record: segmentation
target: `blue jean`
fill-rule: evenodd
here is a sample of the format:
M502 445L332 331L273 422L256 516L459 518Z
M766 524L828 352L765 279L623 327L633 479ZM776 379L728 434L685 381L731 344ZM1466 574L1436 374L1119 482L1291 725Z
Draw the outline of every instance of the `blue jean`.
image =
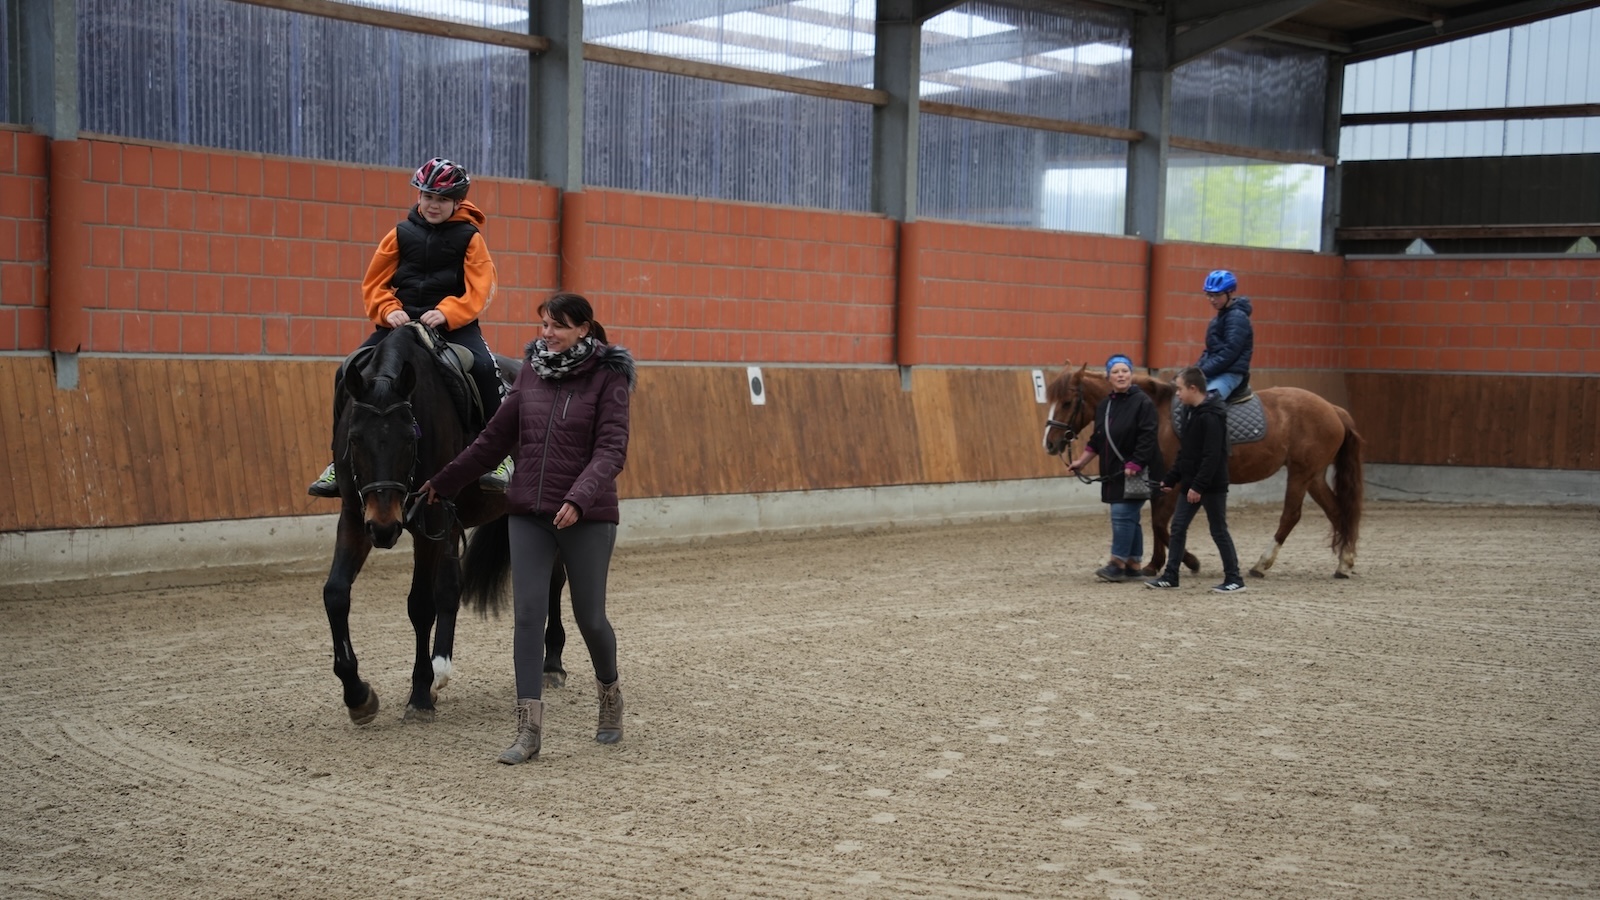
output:
M1144 552L1141 522L1141 510L1145 501L1140 500L1114 502L1109 504L1112 530L1111 557L1125 561L1141 560Z
M1218 393L1224 400L1237 388L1244 378L1243 374L1235 373L1224 373L1207 380L1207 391Z

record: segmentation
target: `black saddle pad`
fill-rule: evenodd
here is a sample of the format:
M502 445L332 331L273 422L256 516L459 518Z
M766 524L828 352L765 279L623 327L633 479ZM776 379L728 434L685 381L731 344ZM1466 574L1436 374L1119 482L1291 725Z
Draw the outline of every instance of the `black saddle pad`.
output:
M1252 393L1248 399L1226 406L1226 419L1228 427L1228 439L1230 444L1248 443L1262 440L1267 434L1267 423L1263 405L1258 394ZM1172 402L1172 421L1175 433L1181 437L1188 413L1175 395Z

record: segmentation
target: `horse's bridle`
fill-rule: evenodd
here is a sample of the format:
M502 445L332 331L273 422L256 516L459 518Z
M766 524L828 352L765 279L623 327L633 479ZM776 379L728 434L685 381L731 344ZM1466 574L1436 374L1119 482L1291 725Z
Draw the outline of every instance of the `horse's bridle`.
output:
M437 500L443 514L441 526L436 533L428 531L426 524L427 503L423 491L411 491L410 479L414 477L417 461L415 454L407 481L380 480L365 483L358 488L358 495L364 504L368 494L386 490L402 492L402 521L405 528L421 538L430 541L445 540L457 531L455 504L442 497ZM421 434L409 401L400 401L381 409L359 401L353 401L354 405L376 416L385 416L401 408L409 415L412 435L419 440ZM455 559L460 555L453 546L448 558ZM348 447L345 455L349 458Z
M1046 433L1052 427L1060 428L1065 432L1066 446L1070 446L1077 436L1077 429L1067 422L1060 421L1052 417L1048 417L1046 423ZM1073 385L1073 397L1074 401L1070 412L1067 417L1069 420L1076 419L1077 413L1086 406L1081 386Z
M358 497L364 504L368 494L386 490L395 490L410 495L410 475L415 473L416 457L414 453L411 472L406 482L383 480L368 482L358 487ZM414 436L420 437L420 430L415 418L409 401L399 401L381 409L372 405L359 401L352 401L354 405L376 416L386 416L398 409L404 410L410 420L411 430ZM346 460L350 460L350 448L346 445ZM352 474L355 474L352 465Z

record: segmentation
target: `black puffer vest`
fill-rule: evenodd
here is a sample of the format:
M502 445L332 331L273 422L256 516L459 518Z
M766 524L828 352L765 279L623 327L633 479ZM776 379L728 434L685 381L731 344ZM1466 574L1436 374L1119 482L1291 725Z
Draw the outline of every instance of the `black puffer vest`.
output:
M479 230L471 221L450 220L436 226L429 223L414 209L396 228L399 261L391 283L397 297L408 314L416 318L447 296L461 296L466 291L464 266L465 255L472 238Z

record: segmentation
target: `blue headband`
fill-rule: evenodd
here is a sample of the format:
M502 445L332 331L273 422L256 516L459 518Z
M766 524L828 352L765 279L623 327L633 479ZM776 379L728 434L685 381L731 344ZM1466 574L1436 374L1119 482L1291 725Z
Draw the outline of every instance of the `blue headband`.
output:
M1106 371L1108 375L1115 364L1120 362L1127 365L1131 372L1133 365L1130 358L1121 354L1114 354L1106 361Z

